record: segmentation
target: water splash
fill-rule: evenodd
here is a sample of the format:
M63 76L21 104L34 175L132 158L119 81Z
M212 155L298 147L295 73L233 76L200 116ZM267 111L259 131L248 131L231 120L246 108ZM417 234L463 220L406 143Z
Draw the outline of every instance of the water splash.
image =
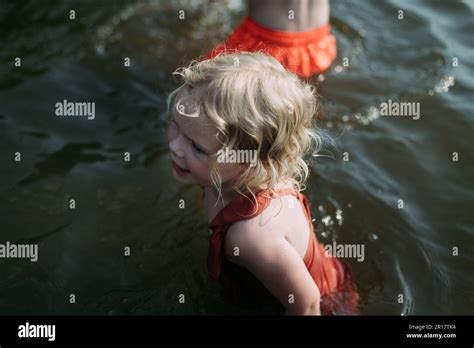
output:
M343 225L344 221L343 214L343 210L335 205L330 205L327 209L322 205L318 205L317 217L311 221L316 222L316 230L320 231L320 235L325 239L335 241L338 237L338 232Z
M448 89L455 84L455 80L454 76L450 75L444 75L440 80L434 87L434 88L429 90L428 93L430 96L434 96L436 94L446 93L450 90Z

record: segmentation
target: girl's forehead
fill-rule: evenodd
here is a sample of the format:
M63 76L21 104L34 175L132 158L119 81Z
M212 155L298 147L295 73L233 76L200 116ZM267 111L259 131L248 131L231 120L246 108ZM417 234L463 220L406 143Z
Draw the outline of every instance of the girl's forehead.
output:
M175 103L175 108L178 112L180 114L184 116L195 117L200 117L200 101L198 96L195 90L189 90L189 88L185 86L185 87L181 88L176 96Z
M216 125L206 113L202 106L202 102L206 91L205 87L201 86L197 86L191 87L186 85L178 91L174 103L174 108L177 114L189 118L192 122L194 118L200 122L193 123L207 129L212 130L214 135L219 131Z
M174 115L178 117L184 123L200 129L210 129L215 128L212 124L209 119L200 106L201 102L200 102L198 94L192 90L191 93L186 88L182 88L179 92L176 97L174 104L173 111Z
M216 148L220 143L217 139L218 130L211 122L208 116L204 113L200 107L200 102L197 96L198 93L192 92L190 94L187 88L183 88L177 95L173 107L173 115L180 126L183 127L186 133L192 134L193 138L197 140L202 144L205 144L207 148Z

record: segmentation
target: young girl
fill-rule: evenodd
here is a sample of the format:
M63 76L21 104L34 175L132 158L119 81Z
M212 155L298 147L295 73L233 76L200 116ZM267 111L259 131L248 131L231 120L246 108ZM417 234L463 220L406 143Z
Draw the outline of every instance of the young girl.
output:
M317 105L313 89L287 70L272 57L262 53L240 53L220 55L177 70L184 83L169 96L172 117L168 131L171 165L176 179L181 183L200 185L203 189L204 202L212 232L208 257L208 270L210 277L221 282L227 298L255 311L263 310L269 303L277 302L279 311L287 314L310 315L337 313L355 313L358 299L348 268L337 259L325 254L323 246L317 242L306 197L300 192L308 175L308 167L303 157L318 151L321 145L321 137L315 130L313 122Z

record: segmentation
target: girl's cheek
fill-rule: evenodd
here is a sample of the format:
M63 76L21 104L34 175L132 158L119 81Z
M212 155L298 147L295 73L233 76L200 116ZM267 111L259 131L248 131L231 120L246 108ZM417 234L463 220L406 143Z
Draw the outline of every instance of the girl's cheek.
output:
M207 163L193 163L191 170L193 172L193 176L198 180L201 185L208 186L210 185L209 173L209 169Z

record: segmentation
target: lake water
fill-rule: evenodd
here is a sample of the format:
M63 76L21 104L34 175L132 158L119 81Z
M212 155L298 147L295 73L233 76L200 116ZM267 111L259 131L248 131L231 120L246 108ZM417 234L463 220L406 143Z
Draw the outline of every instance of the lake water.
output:
M0 314L222 314L238 312L219 298L219 287L207 277L206 263L209 232L198 188L177 185L170 170L165 132L166 95L177 85L170 74L174 69L206 52L229 33L246 11L240 1L113 1L103 5L95 1L2 1L0 7L0 146L2 157L0 176L0 242L38 243L39 261L0 259ZM397 315L430 314L474 314L473 150L474 32L474 1L331 1L331 21L338 44L339 55L331 70L314 81L322 98L324 119L320 126L331 132L339 147L332 158L324 157L313 167L306 194L310 200L318 238L322 243L355 243L365 245L365 261L349 260L362 297L361 313ZM95 102L95 119L56 117L54 105L62 100ZM379 105L387 100L420 103L420 118L380 116ZM178 21L178 10L185 9L185 21ZM21 67L14 67L15 57L21 57ZM130 57L131 67L124 67L124 57ZM185 304L179 304L178 294L185 294ZM186 209L179 209L178 200L184 199ZM15 152L21 152L21 162L15 161ZM124 161L124 152L130 152L130 162ZM69 20L70 10L74 10L76 19ZM75 209L70 209L70 199L75 199ZM123 256L127 245L131 256ZM71 293L77 303L69 303ZM349 161L342 160L346 151Z

